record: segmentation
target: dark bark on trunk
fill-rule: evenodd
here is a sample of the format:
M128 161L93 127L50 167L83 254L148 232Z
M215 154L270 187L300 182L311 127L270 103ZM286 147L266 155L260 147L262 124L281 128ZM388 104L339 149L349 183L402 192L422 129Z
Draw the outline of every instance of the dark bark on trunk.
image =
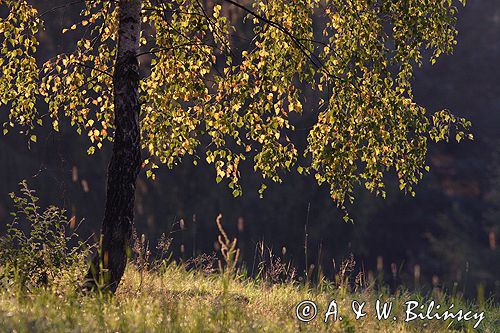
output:
M105 213L101 229L101 248L98 255L94 259L87 276L86 286L96 286L99 279L105 278L102 282L105 290L114 293L124 272L129 251L133 227L136 180L141 165L140 148L140 132L139 115L140 109L138 89L139 85L139 69L136 54L139 45L141 0L119 0L119 25L117 54L113 77L115 134L111 159L108 169Z

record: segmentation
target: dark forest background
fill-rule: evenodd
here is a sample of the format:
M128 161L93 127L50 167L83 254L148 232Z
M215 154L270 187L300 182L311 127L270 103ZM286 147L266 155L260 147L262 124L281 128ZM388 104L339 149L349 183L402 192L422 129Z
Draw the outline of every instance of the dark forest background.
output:
M387 200L377 198L362 189L358 191L357 201L349 208L355 224L344 223L341 214L329 197L327 188L318 187L313 178L289 174L286 183L270 185L261 200L258 193L260 180L249 165L242 173L244 196L235 199L226 185L216 184L213 168L201 162L195 167L189 158L173 169L161 168L154 182L140 173L136 201L136 226L138 234L145 234L153 250L162 233L168 234L172 229L174 258L185 259L200 253L211 253L218 233L214 218L221 212L228 233L237 237L242 251L241 258L251 271L254 262L256 245L260 240L303 272L306 262L304 250L305 228L308 232L307 264L321 265L327 276L333 273L333 266L352 253L357 263L357 269L366 272L383 272L388 283L396 281L411 287L420 274L419 283L454 288L474 297L484 287L488 295L500 296L500 250L496 243L500 233L500 3L496 0L472 0L458 13L458 44L453 55L441 58L433 67L429 64L417 71L415 81L416 100L431 112L447 108L457 115L466 117L473 122L474 141L457 144L431 144L428 158L431 171L418 186L415 199L400 193L396 182L389 181ZM10 134L0 138L0 233L10 220L11 201L7 193L18 190L18 182L25 178L41 198L42 203L63 206L79 221L85 219L78 231L83 239L98 231L104 211L106 171L111 145L106 145L94 155L87 155L88 140L66 124L58 134L47 128L37 130L38 142L28 147L28 138L20 134ZM62 34L59 27L72 25L82 7L75 5L52 11L45 16L46 30L40 35L41 45L38 61L43 62L55 52L69 51L68 45L75 45L76 34ZM295 121L297 142L303 145L309 128L317 114L304 103L304 116ZM35 1L40 12L62 5L64 1L39 1ZM6 121L7 112L0 112L0 122Z

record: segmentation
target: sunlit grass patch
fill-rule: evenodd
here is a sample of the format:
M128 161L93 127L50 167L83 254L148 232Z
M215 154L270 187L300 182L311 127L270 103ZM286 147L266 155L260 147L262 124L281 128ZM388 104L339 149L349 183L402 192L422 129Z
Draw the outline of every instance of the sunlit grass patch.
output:
M115 296L82 295L75 291L58 294L48 289L37 289L28 294L5 290L0 293L0 332L300 332L455 332L459 331L498 332L499 328L500 308L484 304L485 318L477 330L473 330L474 321L463 322L431 320L427 321L417 320L406 323L402 317L397 320L377 320L374 309L376 300L393 301L394 313L400 316L404 311L404 302L408 299L426 301L431 299L407 292L390 295L368 289L357 293L352 293L331 285L308 288L298 283L271 284L244 276L234 276L229 280L220 273L206 275L198 271L187 271L184 266L172 263L161 272L148 271L140 273L134 265L130 265ZM301 300L314 300L318 308L318 316L310 323L301 323L295 316L295 307ZM328 323L324 323L324 315L331 300L336 300L342 321L333 321L331 316ZM366 316L356 321L351 306L353 300L365 303ZM454 299L442 299L443 308L451 302L464 309L478 309L475 305Z

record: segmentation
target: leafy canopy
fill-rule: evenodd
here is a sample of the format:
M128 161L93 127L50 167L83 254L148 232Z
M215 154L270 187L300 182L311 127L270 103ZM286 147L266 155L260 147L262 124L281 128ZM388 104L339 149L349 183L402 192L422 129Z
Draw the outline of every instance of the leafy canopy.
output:
M398 176L401 190L410 192L428 168L425 164L428 141L448 140L452 129L458 141L466 136L471 123L444 110L431 115L413 100L412 83L413 69L429 59L433 64L441 54L450 53L456 41L456 8L452 0L253 0L245 5L232 0L221 0L220 4L208 5L200 0L143 0L141 46L137 53L143 74L140 85L142 146L148 155L144 163L149 177L161 162L171 168L187 155L193 155L195 164L201 156L215 166L217 183L226 178L235 196L241 194L239 165L244 159L252 158L255 170L265 179L281 182L284 172L296 169L301 173L313 174L319 184L327 183L332 197L341 207L352 198L354 186L361 184L378 195L384 196L384 175L392 169ZM86 133L90 140L90 154L113 136L112 72L117 38L117 1L87 0L80 21L64 29L63 33L82 33L73 53L57 55L41 64L36 62L37 34L43 28L42 15L25 0L1 0L10 12L0 22L1 50L0 105L9 109L9 121L4 124L4 132L18 124L30 133L43 120L36 101L45 100L53 129L58 130L60 117L68 117L78 133ZM317 121L309 131L307 148L300 153L288 135L294 128L290 121L291 114L304 111L304 88L313 90L321 99L319 104L305 106L318 112ZM242 27L252 25L252 35L242 36ZM240 15L232 21L228 9L236 9ZM298 163L299 155L304 155L304 162Z

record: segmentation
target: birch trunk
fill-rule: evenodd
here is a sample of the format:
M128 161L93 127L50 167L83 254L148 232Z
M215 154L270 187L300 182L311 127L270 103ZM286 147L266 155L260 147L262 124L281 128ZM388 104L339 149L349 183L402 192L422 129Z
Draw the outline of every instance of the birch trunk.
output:
M117 53L113 76L114 106L114 120L115 130L111 160L108 168L105 213L101 229L101 249L92 264L87 277L91 285L95 286L98 278L103 276L104 289L115 293L125 269L133 229L134 211L134 202L137 176L140 170L141 161L140 152L140 131L139 116L140 108L138 91L139 83L139 70L136 55L139 45L141 18L141 0L120 0L118 4L119 8L119 24Z

